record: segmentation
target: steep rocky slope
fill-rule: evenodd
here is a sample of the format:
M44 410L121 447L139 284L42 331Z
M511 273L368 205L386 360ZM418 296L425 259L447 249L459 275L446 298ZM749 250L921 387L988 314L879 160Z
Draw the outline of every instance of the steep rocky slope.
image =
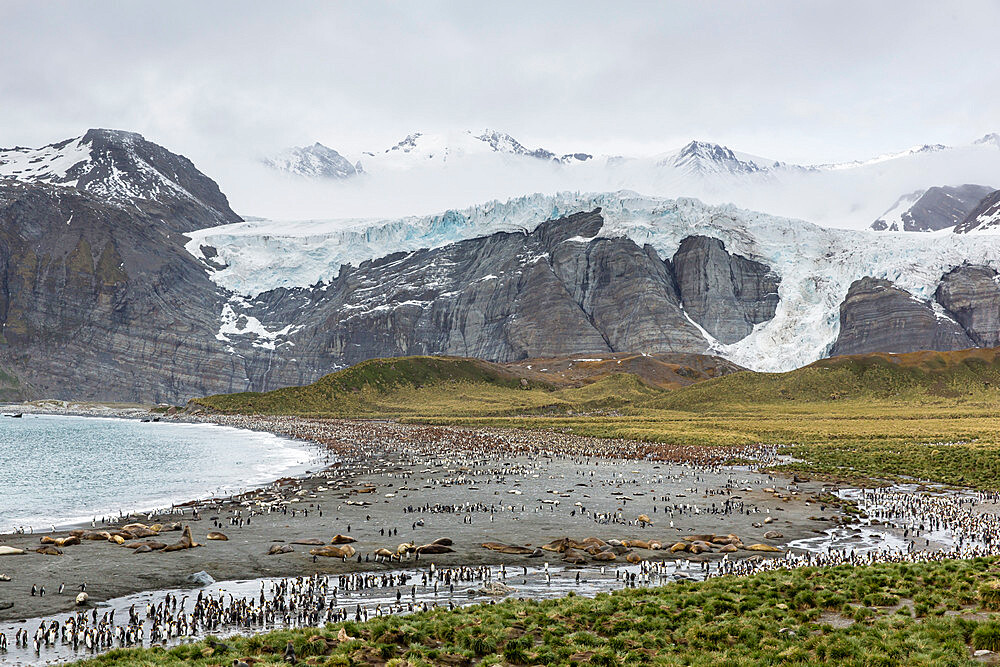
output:
M500 232L431 249L393 255L342 268L337 278L318 289L274 290L242 304L243 312L267 330L290 325L288 340L277 344L278 353L296 356L296 365L270 367L267 380L274 384L298 384L304 368L316 373L337 364L352 364L369 358L425 354L443 354L505 362L526 358L615 353L706 353L712 340L702 329L722 329L735 341L749 334L748 319L761 323L774 315L776 277L765 265L730 254L715 239L691 238L682 257L662 259L650 246L642 248L629 239L597 237L605 222L599 209L541 223L533 232ZM249 357L261 355L259 338L248 328L248 335L230 337L239 353ZM683 275L674 271L675 264L686 267ZM711 255L695 251L702 246L711 249Z
M92 129L79 138L69 139L37 149L26 148L0 149L0 177L31 183L41 183L71 187L93 194L108 203L129 207L137 200L142 200L144 212L159 219L162 224L176 231L186 232L221 224L237 222L242 220L230 207L227 199L213 180L202 173L185 157L175 154L135 133L116 130Z
M924 350L955 350L975 347L974 343L958 323L935 312L931 304L913 298L911 294L895 286L888 280L866 277L853 283L840 309L840 333L831 350L831 355L857 354L878 351L902 353Z
M994 232L1000 228L1000 189L982 199L979 203L955 229L956 233L985 232Z
M245 372L239 358L225 353L214 337L218 327L217 313L226 297L206 278L203 269L182 248L182 237L160 222L157 211L125 210L84 191L44 184L0 184L0 255L0 365L23 383L29 396L42 397L160 401L224 387L242 388Z
M871 229L878 231L892 231L925 232L953 228L962 223L987 195L994 191L992 187L967 184L959 186L937 186L901 197L896 204L871 225Z

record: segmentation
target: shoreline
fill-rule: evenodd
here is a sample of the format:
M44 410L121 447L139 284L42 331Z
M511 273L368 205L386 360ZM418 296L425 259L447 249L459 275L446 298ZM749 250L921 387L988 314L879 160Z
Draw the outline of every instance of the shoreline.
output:
M44 517L37 521L28 519L11 529L0 530L0 541L9 536L51 535L78 529L90 529L106 520L121 522L133 518L138 519L151 514L163 515L175 509L188 507L206 502L223 500L271 486L277 479L302 478L316 471L328 468L331 463L328 450L319 443L286 437L266 430L251 430L207 420L169 417L138 407L114 410L103 408L92 410L58 410L32 405L6 405L0 405L1 418L10 418L7 413L12 412L35 416L122 421L151 421L178 426L216 426L238 432L243 431L268 435L286 443L287 449L296 449L306 457L305 461L273 465L275 469L255 474L252 481L244 486L233 480L220 482L222 493L200 494L193 492L179 491L168 497L151 497L130 507L109 508L105 511L88 512L89 516L62 517L53 525L51 517ZM27 529L21 533L18 528Z
M141 523L182 521L202 547L170 553L141 554L104 541L65 547L61 556L36 554L41 535L2 535L0 544L28 550L26 555L0 557L0 574L8 574L13 581L0 583L0 600L15 603L10 609L0 609L0 621L70 611L73 599L51 595L63 583L68 590L85 582L93 603L143 591L194 587L187 577L205 570L217 581L405 568L413 562L375 563L370 557L379 547L394 551L401 542L425 543L442 536L455 537L454 552L433 557L441 566L511 565L538 562L482 548L482 542L500 541L537 546L564 536L677 540L683 526L692 532L738 532L753 542L764 542L765 529L751 526L760 515L732 516L725 522L679 510L677 529L638 525L635 519L641 512L655 513L649 488L640 491L630 476L650 486L669 469L666 498L676 503L687 496L682 485L701 476L714 480L706 495L738 478L753 478L754 511L794 515L794 522L781 518L785 539L815 536L818 531L807 524L804 515L820 508L793 506L762 492L776 477L747 470L720 468L710 462L728 456L728 449L706 457L703 447L674 463L640 457L623 441L601 441L556 434L328 420L184 415L183 421L220 424L318 443L338 459L333 464L297 477L285 477L256 489L229 496L192 500L174 507L184 513L138 517ZM309 548L328 543L336 532L356 538L357 558L348 560L312 557ZM112 531L137 519L131 514L97 528ZM414 501L426 497L436 507L410 515ZM677 558L665 551L644 553L650 560ZM45 586L49 594L42 598L29 595L32 585ZM479 497L493 506L457 509ZM289 546L291 553L266 555L273 545ZM166 532L152 539L170 543L181 535ZM228 536L223 542L205 539L212 530ZM720 554L689 556L694 561L718 559ZM587 514L565 497L576 493ZM557 496L548 483L565 486ZM69 534L64 530L44 535L58 538ZM584 451L592 446L605 446L605 452ZM593 480L585 475L596 471L604 476ZM291 544L312 539L312 546ZM700 502L725 496L707 495ZM649 443L634 443L642 451ZM839 514L830 506L827 516ZM419 477L423 485L409 485Z

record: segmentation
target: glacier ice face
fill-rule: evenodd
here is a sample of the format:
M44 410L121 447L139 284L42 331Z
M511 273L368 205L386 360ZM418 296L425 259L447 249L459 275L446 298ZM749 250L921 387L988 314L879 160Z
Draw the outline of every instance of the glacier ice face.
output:
M768 264L781 278L778 306L773 320L757 325L745 339L726 345L710 339L713 352L749 368L767 371L790 370L824 357L839 332L839 307L853 281L864 276L889 279L921 300L931 300L942 274L963 263L985 264L1000 269L1000 244L984 242L982 237L952 234L907 235L823 228L807 222L746 211L732 206L710 206L694 199L664 199L625 191L594 194L531 195L431 216L369 221L246 222L192 232L186 249L203 259L202 246L210 246L218 251L212 262L226 265L220 270L209 269L212 279L222 287L250 298L277 287L306 287L335 279L342 264L356 264L396 252L438 247L457 241L502 231L534 230L540 222L600 207L606 220L599 237L628 237L640 245L650 244L662 258L672 257L685 236L702 235L721 239L728 251Z

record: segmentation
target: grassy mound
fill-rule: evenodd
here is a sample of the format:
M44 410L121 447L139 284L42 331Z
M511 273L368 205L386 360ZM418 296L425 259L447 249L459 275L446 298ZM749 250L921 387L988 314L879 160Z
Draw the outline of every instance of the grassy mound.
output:
M876 354L847 356L824 359L787 373L762 373L745 371L690 386L660 397L650 407L684 409L722 405L746 405L797 402L801 403L852 400L870 400L923 403L951 399L961 401L1000 400L1000 349L974 349L951 352L921 352L902 354Z
M360 416L380 412L376 406L386 398L423 389L434 397L444 385L479 386L496 390L514 392L548 387L539 383L525 382L499 365L475 359L422 356L370 360L325 376L311 385L284 388L264 393L250 392L217 395L194 400L193 404L225 413L270 414L318 414L338 416ZM405 396L398 396L402 408Z
M226 665L238 658L253 658L252 665L281 665L284 648L291 641L300 660L315 665L563 665L830 665L853 666L890 665L975 665L973 650L1000 648L995 582L1000 574L995 558L923 564L903 564L780 571L744 578L722 577L698 583L679 582L652 589L633 589L590 598L572 597L543 601L509 601L448 611L444 608L403 617L382 617L363 624L350 622L313 629L280 631L251 637L234 637L212 647L202 642L170 648L118 650L81 663L86 666ZM341 642L337 638L342 627L351 639Z

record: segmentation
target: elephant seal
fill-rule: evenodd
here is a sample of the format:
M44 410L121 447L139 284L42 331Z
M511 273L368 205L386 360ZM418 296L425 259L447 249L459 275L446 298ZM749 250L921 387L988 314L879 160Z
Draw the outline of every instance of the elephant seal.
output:
M147 545L143 544L141 545L137 545L133 552L134 554L145 553L150 553L154 550Z
M220 532L216 531L211 531L206 536L208 540L221 541L227 541L230 539L226 535Z
M624 540L622 543L624 547L632 548L651 549L650 543L648 541L640 540Z
M25 550L17 548L4 545L0 545L0 556L5 555L20 555L25 553Z
M453 546L453 540L447 537L443 537L435 540L430 543L430 544L446 546Z
M47 555L63 555L63 551L54 545L48 544L35 549L36 553Z
M82 606L87 604L89 600L89 595L85 592L81 592L76 596L75 601L76 606Z
M124 531L130 534L134 538L140 538L153 537L158 535L158 531L155 531L148 527L144 526L140 526L135 528Z
M85 540L94 541L108 541L111 539L111 535L106 531L84 531L80 537Z
M326 544L323 540L316 538L304 538L302 539L293 540L291 544L303 545L312 546L322 546Z
M294 552L294 550L291 546L284 544L272 544L268 551L266 555L277 555L281 554Z
M153 551L158 551L167 547L168 545L162 542L150 540L139 542L135 542L122 545L124 548L137 549L142 547L146 547Z
M745 549L750 551L765 552L781 552L781 549L770 545L762 544L755 544L744 547Z
M187 549L199 546L199 544L193 541L190 528L189 526L185 526L182 533L181 539L175 543L167 546L161 551L166 552L170 552Z
M429 554L427 555L450 553L454 552L455 550L448 546L440 544L432 543L416 547L415 551L419 554Z
M311 555L327 557L342 558L348 558L354 556L356 552L354 548L351 545L337 546L328 545L323 547L314 548L309 551Z
M81 543L80 537L71 535L63 538L54 538L47 536L43 536L40 540L40 544L51 544L60 547L76 545Z
M336 534L329 543L333 545L350 544L358 541L354 538L340 534Z

